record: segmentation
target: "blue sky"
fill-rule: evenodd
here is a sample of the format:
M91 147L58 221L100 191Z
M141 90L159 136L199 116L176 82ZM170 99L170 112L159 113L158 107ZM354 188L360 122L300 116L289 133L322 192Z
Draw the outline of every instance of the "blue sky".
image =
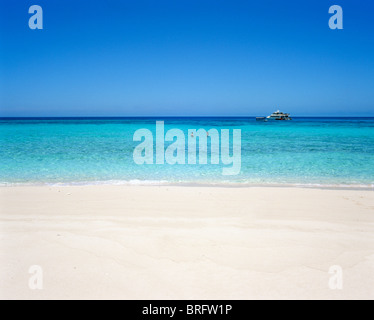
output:
M44 0L2 0L0 18L0 116L245 116L266 115L279 108L296 116L374 116L374 2L363 0L305 0L240 1L236 0L137 0L126 1L112 0L100 1ZM44 30L30 30L28 26L28 8L36 3L44 10ZM342 6L344 13L344 30L329 30L329 7L335 4Z

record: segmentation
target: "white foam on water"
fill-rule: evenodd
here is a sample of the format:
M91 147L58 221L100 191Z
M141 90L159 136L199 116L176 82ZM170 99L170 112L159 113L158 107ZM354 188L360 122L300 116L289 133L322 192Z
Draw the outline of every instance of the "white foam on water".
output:
M179 186L224 187L242 188L243 187L281 187L306 188L329 189L346 189L369 190L374 190L374 184L340 184L308 183L279 183L263 182L243 181L239 182L227 181L185 181L181 180L177 181L157 180L145 180L134 179L130 180L116 180L94 181L82 181L60 182L0 182L0 187L34 186L66 187L69 186L106 186L104 185L113 186Z

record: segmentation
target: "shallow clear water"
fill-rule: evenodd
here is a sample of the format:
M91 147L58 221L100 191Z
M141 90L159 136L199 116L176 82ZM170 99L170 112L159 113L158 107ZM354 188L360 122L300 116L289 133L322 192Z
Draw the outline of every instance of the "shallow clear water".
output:
M0 184L29 183L149 183L189 183L278 184L325 185L369 186L374 185L374 118L299 118L292 121L257 122L252 118L188 118L132 119L126 118L96 119L0 119ZM133 134L137 129L147 128L154 132L156 119L165 121L165 130L176 128L183 130L187 134L188 129L242 129L242 162L240 174L235 176L222 176L222 165L135 165L133 158L133 150L140 142L133 142Z

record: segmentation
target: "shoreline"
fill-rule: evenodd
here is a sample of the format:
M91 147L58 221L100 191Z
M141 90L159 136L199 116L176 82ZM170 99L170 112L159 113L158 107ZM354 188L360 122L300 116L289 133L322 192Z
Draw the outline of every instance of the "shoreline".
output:
M326 184L282 183L252 183L242 182L244 183L228 182L177 182L142 180L111 180L105 181L64 182L55 183L45 182L32 182L28 183L24 182L14 183L0 183L0 188L36 187L98 187L102 186L117 187L190 187L213 188L230 188L234 189L253 188L276 188L307 189L330 190L374 191L374 183L368 184Z
M192 299L204 300L259 299L374 299L374 199L372 191L354 190L329 190L298 188L234 188L151 186L83 186L35 187L0 187L0 298L5 299ZM31 290L28 286L30 265L43 267L43 290ZM344 273L344 290L329 289L330 271L331 266L341 266Z

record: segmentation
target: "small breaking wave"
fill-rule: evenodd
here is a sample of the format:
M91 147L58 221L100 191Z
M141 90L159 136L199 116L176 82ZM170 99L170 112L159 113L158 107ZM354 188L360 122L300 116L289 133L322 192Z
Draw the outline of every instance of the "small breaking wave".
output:
M133 179L131 180L114 180L92 181L78 181L56 182L43 182L39 181L31 182L0 182L0 187L21 187L44 186L55 187L84 186L171 186L206 187L228 187L232 188L265 187L298 188L327 189L344 189L367 190L374 190L374 184L364 184L354 183L350 184L318 183L293 183L265 182L243 181L238 182L236 181L194 181L180 180L176 181L158 180L147 180Z

